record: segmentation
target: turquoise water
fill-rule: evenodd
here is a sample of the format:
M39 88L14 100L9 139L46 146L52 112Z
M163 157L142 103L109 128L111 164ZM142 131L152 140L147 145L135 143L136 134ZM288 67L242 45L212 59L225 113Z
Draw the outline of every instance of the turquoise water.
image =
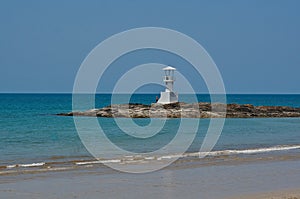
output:
M0 94L0 166L16 164L28 164L36 162L49 162L58 160L62 161L87 159L92 157L82 144L75 128L74 122L72 117L64 117L56 116L53 114L64 112L68 112L72 110L72 94ZM242 150L263 148L290 145L300 145L300 118L257 118L255 119L226 119L225 126L214 150ZM98 118L99 121L109 139L125 150L137 152L141 153L150 152L159 148L170 142L176 134L180 119L168 119L165 126L158 134L151 138L147 139L137 139L127 135L119 129L112 118ZM263 105L282 105L300 107L300 95L227 95L227 103L233 103ZM190 152L199 151L202 142L209 123L209 119L200 119L200 126L195 139L189 150ZM155 94L137 94L132 96L131 102L150 104L155 100ZM110 95L106 94L100 94L96 96L96 107L102 107L110 104ZM136 123L142 126L149 124L149 119L135 119ZM198 95L198 101L209 101L209 95ZM188 95L181 95L180 101L191 102L191 97ZM126 103L124 96L120 95L118 99L122 103ZM187 129L187 134L191 132Z

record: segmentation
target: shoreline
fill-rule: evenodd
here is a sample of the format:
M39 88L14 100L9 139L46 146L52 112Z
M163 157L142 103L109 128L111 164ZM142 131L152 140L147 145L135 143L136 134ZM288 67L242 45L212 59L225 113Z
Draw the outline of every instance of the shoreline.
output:
M154 156L144 156L116 157L112 159L96 159L88 156L77 159L56 159L49 161L39 161L32 163L25 163L6 165L0 166L0 176L4 176L24 174L33 174L66 171L90 169L103 169L104 174L107 169L105 164L118 164L126 166L135 165L139 165L164 164L164 162L173 159L178 159L168 167L170 169L179 168L189 168L202 167L232 165L246 164L250 163L263 162L286 161L300 160L299 152L300 148L300 145L290 145L288 146L276 146L265 148L250 149L230 150L203 152L187 152L183 154L169 154ZM203 153L207 154L202 158L198 158L204 154Z
M154 172L142 174L138 174L122 173L112 170L108 173L100 173L98 169L93 169L66 171L50 173L48 175L38 174L16 176L12 176L12 180L3 180L0 186L0 195L5 198L10 198L15 199L20 198L24 199L41 198L115 198L128 198L137 199L142 197L146 199L155 198L178 198L224 199L235 199L239 198L244 199L256 198L267 199L276 199L281 199L289 197L298 197L298 191L300 187L300 160L287 160L283 161L266 162L262 161L243 164L215 165L203 167L185 167L172 169L167 168Z

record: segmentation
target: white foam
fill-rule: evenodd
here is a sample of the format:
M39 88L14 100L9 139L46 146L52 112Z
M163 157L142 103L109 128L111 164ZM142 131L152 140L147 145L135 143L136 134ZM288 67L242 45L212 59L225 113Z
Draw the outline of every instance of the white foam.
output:
M180 158L184 156L181 154L175 154L173 155L165 155L157 158L157 160L167 159Z
M154 157L145 157L145 160L154 160L156 158Z
M45 165L45 162L39 162L41 163L37 163L25 164L20 164L16 166L23 167L36 167Z
M219 151L201 152L195 152L182 154L166 155L155 158L158 160L169 159L175 158L194 157L214 156L228 155L245 154L250 154L265 153L279 151L284 151L291 150L300 149L300 145L294 145L292 146L277 146L265 148L246 149L236 150L223 150Z
M287 150L300 149L300 145L295 145L291 146L277 146L266 148L247 149L235 150L223 150L219 151L201 152L196 152L181 154L176 154L164 155L156 157L154 156L150 156L142 157L141 155L133 156L125 156L124 159L116 159L104 160L85 162L77 162L76 165L101 164L99 163L132 163L139 162L141 163L146 161L144 160L156 160L160 161L170 159L175 159L187 157L194 157L215 156L229 155L244 154L251 154L264 153L278 151L283 151Z
M270 152L291 150L300 149L300 145L280 145L282 146L277 146L261 148L246 149L234 150L225 150L205 152L195 152L180 154L175 154L156 156L143 156L139 155L135 156L126 156L122 158L118 159L113 159L101 160L81 162L76 162L75 165L83 165L87 166L95 164L124 163L124 164L131 163L146 163L150 161L161 161L165 160L182 158L189 157L202 157L209 156L214 157L226 155L250 154L268 153ZM39 162L41 163L19 164L7 165L6 168L9 169L13 169L19 167L38 167L43 166L47 163L43 162ZM51 170L53 168L46 168Z
M245 154L262 153L268 152L281 151L297 149L300 149L300 146L296 146L298 145L294 146L281 146L266 148L249 149L243 150L226 150L225 152L229 154Z
M99 164L112 163L118 163L122 161L119 159L112 159L110 160L103 160L95 161L81 162L77 162L74 164L79 165L95 164Z
M228 155L241 154L252 154L263 153L279 151L285 151L289 150L300 149L300 145L293 145L291 146L277 146L265 148L246 149L234 150L226 150L218 151L204 152L188 153L185 155L183 155L183 157L202 156L203 158L203 155L212 156Z
M17 167L16 163L15 165L9 165L5 167L9 169Z

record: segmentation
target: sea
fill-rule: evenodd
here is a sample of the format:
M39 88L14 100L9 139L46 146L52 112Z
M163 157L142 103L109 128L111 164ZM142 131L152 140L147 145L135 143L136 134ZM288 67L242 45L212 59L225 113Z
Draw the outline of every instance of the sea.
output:
M129 135L120 128L113 118L96 118L103 129L108 139L120 148L127 151L132 151L139 154L138 158L119 155L111 160L99 157L95 158L83 143L78 133L72 116L57 116L56 113L64 113L72 111L72 94L0 94L0 175L17 174L21 172L40 170L44 171L56 169L71 169L85 165L101 164L106 161L125 164L131 160L138 160L159 161L163 158L178 158L178 154L172 151L160 157L149 157L149 153L163 147L175 138L181 119L167 119L160 131L151 137L139 139ZM208 154L209 158L206 163L222 156L222 161L242 156L261 158L275 157L279 155L284 157L299 154L300 150L300 118L226 118L224 127L216 144ZM300 107L300 95L293 94L289 95L281 94L227 94L227 103L247 104L271 106L285 106ZM180 158L198 156L198 155L211 119L200 119L199 125L193 141ZM130 103L150 104L155 102L155 98L159 94L135 94L130 97ZM112 94L95 94L95 107L89 108L100 108L110 105ZM132 120L140 127L141 135L144 129L150 122L150 118ZM210 96L206 94L198 94L196 99L200 102L210 102ZM192 102L194 98L187 94L181 94L179 100L185 102ZM126 94L119 94L116 98L120 104L125 103L127 98ZM126 126L132 119L123 118L122 123ZM108 140L97 140L100 145ZM186 135L192 133L186 129Z

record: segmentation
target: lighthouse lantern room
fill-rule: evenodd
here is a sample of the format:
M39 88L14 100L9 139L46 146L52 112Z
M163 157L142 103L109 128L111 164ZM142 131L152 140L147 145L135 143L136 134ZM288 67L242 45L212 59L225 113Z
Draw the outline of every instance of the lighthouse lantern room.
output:
M177 69L170 66L166 66L168 67L163 68L164 73L165 71L165 77L164 75L163 80L165 83L166 87L164 92L161 92L161 94L159 100L156 102L162 104L166 104L178 102L178 95L177 93L173 91L173 85L175 80L174 75L174 73L176 70Z

